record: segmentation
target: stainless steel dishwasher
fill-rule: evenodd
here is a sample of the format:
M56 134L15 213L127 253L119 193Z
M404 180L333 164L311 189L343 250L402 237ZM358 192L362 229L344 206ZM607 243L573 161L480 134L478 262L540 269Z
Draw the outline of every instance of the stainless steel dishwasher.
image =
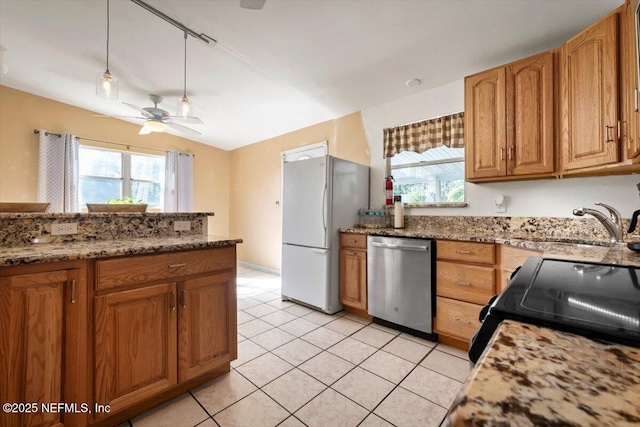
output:
M432 320L435 310L435 244L434 240L375 236L368 236L367 270L368 274L368 311L377 323L390 323L390 326L400 326L396 329L407 328L409 332L434 340Z

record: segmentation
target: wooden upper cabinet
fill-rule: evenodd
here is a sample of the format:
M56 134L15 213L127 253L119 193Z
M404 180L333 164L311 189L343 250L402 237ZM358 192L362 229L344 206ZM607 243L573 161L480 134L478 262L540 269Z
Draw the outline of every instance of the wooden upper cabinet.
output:
M621 94L621 139L625 157L635 162L640 162L640 114L639 110L640 102L638 90L638 72L637 68L639 59L636 43L636 27L634 6L632 1L628 0L622 9L620 22L621 30L620 50L621 68L621 80L620 84Z
M554 77L553 66L553 52L546 52L541 54L515 62L506 67L506 76L507 170L509 175L522 175L546 173L554 172L554 139L553 81Z
M101 404L109 404L113 413L117 412L169 388L177 383L177 337L176 292L175 283L163 284L96 297L94 303L95 329L95 401ZM96 413L95 418L107 417L109 413Z
M465 129L466 179L504 176L506 172L506 165L505 102L505 68L501 67L473 75L465 78Z
M237 339L236 326L236 296L232 291L235 287L234 275L230 273L223 273L186 281L178 283L179 293L179 322L178 347L179 381L183 382L212 371L223 362L227 363L236 358Z
M541 54L465 78L465 116L466 176L467 180L507 179L513 175L551 174L554 170L554 114L553 105L554 83L554 60L552 51Z
M562 170L578 169L619 162L619 151L617 131L618 127L618 14L613 14L593 25L567 42L561 49L560 62L560 109L562 156Z
M37 272L0 277L0 358L0 400L4 403L8 402L38 404L35 412L9 414L4 412L0 413L0 425L9 427L28 426L56 427L83 424L78 419L79 415L42 411L40 405L61 402L69 403L86 401L86 395L81 392L83 380L73 383L64 379L63 373L79 369L75 362L85 354L75 338L87 334L82 325L87 320L78 316L79 305L86 309L86 282L83 269L62 270Z

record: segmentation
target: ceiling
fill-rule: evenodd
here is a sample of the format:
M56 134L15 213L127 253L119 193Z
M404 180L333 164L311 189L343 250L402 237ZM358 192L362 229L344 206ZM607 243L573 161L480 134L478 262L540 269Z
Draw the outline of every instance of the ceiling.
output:
M193 112L206 124L190 126L203 134L192 140L229 150L461 79L466 75L556 46L624 2L619 0L268 0L262 10L240 9L238 0L151 0L147 3L199 33L203 33L219 41L213 48L188 37L187 93L193 104ZM183 32L135 4L125 0L111 0L110 72L121 80L119 101L108 101L95 95L95 77L105 69L106 41L106 0L0 0L0 43L6 47L10 74L0 76L0 84L101 113L113 115L135 115L135 111L120 102L124 101L144 107L151 106L146 94L154 93L166 98L159 106L175 115L177 98L183 94ZM415 77L423 81L419 87L408 87L404 82Z

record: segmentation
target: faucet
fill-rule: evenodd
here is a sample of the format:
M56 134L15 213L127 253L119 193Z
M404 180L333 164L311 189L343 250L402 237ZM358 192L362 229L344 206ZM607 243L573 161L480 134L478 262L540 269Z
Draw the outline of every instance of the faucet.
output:
M586 214L592 215L602 223L609 233L610 238L609 240L611 244L618 242L622 242L624 233L621 214L613 207L600 202L596 202L595 205L603 207L609 211L610 218L600 211L588 208L573 209L573 214L577 216L583 216Z

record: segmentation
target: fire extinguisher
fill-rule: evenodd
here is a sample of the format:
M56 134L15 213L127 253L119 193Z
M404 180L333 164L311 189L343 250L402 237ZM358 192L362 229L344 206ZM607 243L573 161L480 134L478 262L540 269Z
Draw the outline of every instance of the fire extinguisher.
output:
M386 205L389 206L393 205L393 185L394 177L390 175L385 178L386 201Z

